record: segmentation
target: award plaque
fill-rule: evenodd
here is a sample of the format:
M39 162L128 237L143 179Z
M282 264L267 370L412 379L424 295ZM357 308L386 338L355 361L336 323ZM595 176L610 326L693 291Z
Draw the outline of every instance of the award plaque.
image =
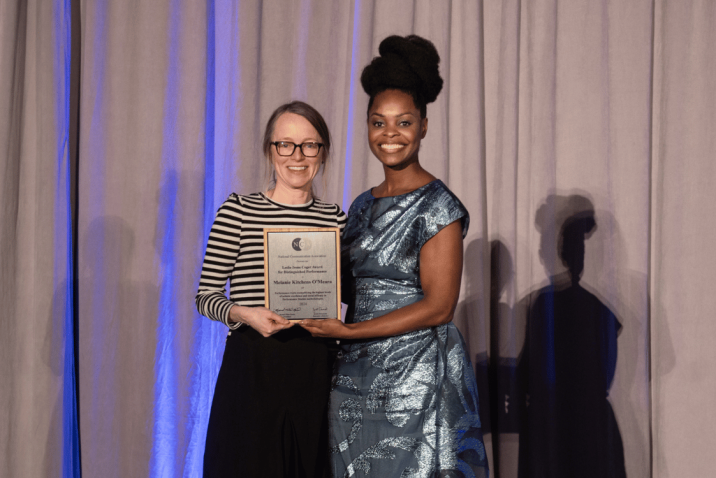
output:
M340 283L340 228L266 228L264 232L264 259L265 307L289 320L333 318L341 318Z

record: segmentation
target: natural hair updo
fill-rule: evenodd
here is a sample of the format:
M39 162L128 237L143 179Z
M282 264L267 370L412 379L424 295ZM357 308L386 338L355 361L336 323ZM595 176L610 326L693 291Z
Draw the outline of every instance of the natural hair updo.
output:
M443 81L439 73L439 67L440 57L433 43L428 40L416 35L411 35L404 37L392 35L386 38L380 43L379 50L380 56L374 57L370 64L365 67L361 76L361 85L370 98L368 107L370 111L374 98L381 92L392 89L399 90L411 95L415 105L420 111L422 118L426 117L426 106L436 99L443 86Z

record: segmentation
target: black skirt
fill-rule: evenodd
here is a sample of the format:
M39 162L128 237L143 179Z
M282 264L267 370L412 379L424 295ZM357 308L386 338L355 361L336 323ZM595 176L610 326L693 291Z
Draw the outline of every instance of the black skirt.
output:
M253 329L245 326L233 331L228 338L213 400L207 434L204 462L204 478L230 477L305 477L310 478L328 476L328 449L327 406L334 347L329 347L330 340L312 338L308 332L296 325L266 339Z

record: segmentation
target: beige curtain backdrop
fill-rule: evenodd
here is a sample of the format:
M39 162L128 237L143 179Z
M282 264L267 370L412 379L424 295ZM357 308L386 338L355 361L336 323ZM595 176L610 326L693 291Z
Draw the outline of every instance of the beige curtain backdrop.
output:
M70 8L60 2L2 0L0 4L0 196L0 391L0 477L71 476L72 469L78 469L74 364L72 276L72 229L70 204L69 103L70 27Z
M509 371L518 364L525 338L525 303L566 268L557 255L562 221L575 212L593 210L597 228L586 241L581 285L614 313L621 324L616 372L608 395L623 442L627 477L712 477L715 419L710 409L716 392L715 295L716 251L710 245L716 232L715 152L716 110L716 3L709 1L593 1L263 0L5 1L0 4L0 141L2 145L0 331L0 476L72 476L71 409L67 391L74 390L73 360L78 363L78 422L82 476L200 476L206 422L226 329L197 315L193 305L207 232L217 208L230 192L249 193L262 189L264 166L259 143L265 121L277 105L295 99L307 101L323 113L333 134L334 148L322 196L347 208L357 195L382 181L382 168L367 149L365 122L367 100L358 78L386 35L416 33L433 41L441 55L445 90L428 108L429 128L420 161L458 195L471 213L461 297L455 320L465 336L481 384L483 417L493 477L516 478L520 442L514 430L498 430L489 417L512 402L491 385L486 372L498 365ZM71 107L78 107L79 140L76 155L68 147ZM71 60L81 73L71 105L68 86ZM73 31L80 40L70 53Z

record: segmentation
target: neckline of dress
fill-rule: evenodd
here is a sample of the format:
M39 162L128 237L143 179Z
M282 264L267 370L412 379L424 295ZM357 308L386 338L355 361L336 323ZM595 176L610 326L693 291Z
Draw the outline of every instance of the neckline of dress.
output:
M313 205L315 198L311 198L308 203L300 204L288 204L276 201L270 198L262 192L258 193L267 201L278 206L288 208L293 208L298 209L307 208Z
M392 198L390 199L396 198L410 194L420 190L432 184L438 182L442 181L437 178L411 191L397 195L389 196L377 197L373 195L372 190L375 188L370 188L368 191L372 199L385 199Z

